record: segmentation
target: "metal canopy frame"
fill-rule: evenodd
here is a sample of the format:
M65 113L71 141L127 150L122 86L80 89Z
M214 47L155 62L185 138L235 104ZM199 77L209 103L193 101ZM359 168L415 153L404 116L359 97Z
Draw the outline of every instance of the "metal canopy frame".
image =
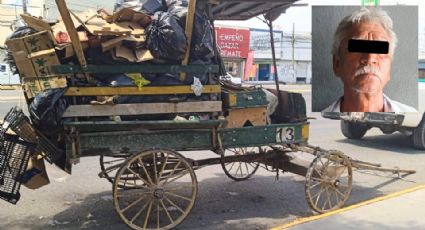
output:
M280 8L283 12L294 4L297 0L203 0L208 2L211 6L212 18L214 20L246 20L266 13L274 9Z

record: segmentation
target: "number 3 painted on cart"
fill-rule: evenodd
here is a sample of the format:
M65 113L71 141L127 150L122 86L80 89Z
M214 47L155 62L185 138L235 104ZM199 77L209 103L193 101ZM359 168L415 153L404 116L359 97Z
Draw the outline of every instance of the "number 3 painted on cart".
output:
M278 128L277 130L276 141L279 142L283 142L290 141L294 140L295 136L294 132L294 128L292 127L288 127L284 128Z

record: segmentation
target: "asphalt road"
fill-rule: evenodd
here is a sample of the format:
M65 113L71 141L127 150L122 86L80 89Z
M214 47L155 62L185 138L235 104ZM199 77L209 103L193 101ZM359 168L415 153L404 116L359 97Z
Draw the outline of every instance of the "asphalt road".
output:
M305 199L304 190L304 177L287 173L278 175L280 179L276 180L276 174L260 169L255 176L248 180L240 182L235 182L227 178L220 165L204 167L196 172L199 190L194 208L189 216L177 229L265 229L288 222L299 216L308 216L313 214ZM81 158L80 163L74 166L72 175L65 174L53 166L46 164L51 183L37 190L32 190L21 187L21 199L16 206L0 201L0 229L127 229L115 212L112 202L111 184L105 180L98 178L99 166L97 157ZM341 150L350 157L365 161L380 163L384 166L391 168L396 166L403 169L417 169L416 174L401 178L390 173L367 171L355 171L353 189L347 204L354 203L420 184L425 183L425 152L411 148L409 137L401 134L384 135L377 129L371 129L363 140L348 140L343 137L339 128L339 122L321 118L320 114L308 112L308 116L317 118L310 121L310 144L324 148ZM0 117L3 117L10 107L17 104L15 91L0 91ZM311 92L307 86L281 86L302 92L306 99L308 111L310 110ZM199 158L213 157L217 155L207 151L183 152L186 157Z

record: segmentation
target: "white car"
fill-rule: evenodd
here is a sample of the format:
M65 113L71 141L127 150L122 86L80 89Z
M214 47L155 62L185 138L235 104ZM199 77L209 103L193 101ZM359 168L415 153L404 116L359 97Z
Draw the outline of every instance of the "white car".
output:
M10 69L8 64L6 63L0 63L0 85L18 85L20 84L19 75L13 73Z
M418 105L419 103L418 113L353 113L355 112L347 113L342 113L330 112L322 113L322 117L341 120L341 130L344 136L351 139L361 139L371 127L378 127L384 134L390 134L397 131L411 136L413 147L420 149L425 150L425 82L419 83L419 96Z

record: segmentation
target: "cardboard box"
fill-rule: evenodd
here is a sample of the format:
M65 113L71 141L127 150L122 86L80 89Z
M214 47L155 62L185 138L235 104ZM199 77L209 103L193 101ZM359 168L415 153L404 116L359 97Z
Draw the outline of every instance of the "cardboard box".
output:
M223 104L224 108L241 108L262 107L267 106L268 102L267 101L266 94L260 89L252 89L254 90L244 91L239 91L225 90L222 92L222 96Z
M44 50L33 53L30 54L29 57L31 60L34 69L36 73L36 76L46 76L53 75L52 68L52 66L56 65L60 65L60 62L55 51L55 49L51 49L47 50Z
M62 76L48 76L46 77L27 77L23 78L24 89L26 93L28 98L32 98L43 92L44 90L58 88L63 88L67 87L67 84L66 77Z
M7 40L6 43L7 46L10 50L16 62L17 67L19 71L21 78L26 77L46 76L52 74L51 67L53 65L60 65L59 59L58 59L54 49L55 45L53 36L50 31L43 31L20 38Z
M49 31L43 31L36 33L26 36L19 38L14 39L10 39L5 42L8 47L12 52L21 51L26 51L27 54L43 50L50 49L54 48L54 44L55 45L52 33Z
M44 161L40 155L36 156L34 156L30 158L27 168L27 169L23 176L24 182L23 180L23 185L28 188L31 189L36 189L41 187L50 183L50 181L46 171Z
M267 117L267 108L265 107L254 107L252 108L248 108L232 109L228 111L228 117L227 115L226 119L228 122L226 128L238 128L246 126L261 126L266 125Z

